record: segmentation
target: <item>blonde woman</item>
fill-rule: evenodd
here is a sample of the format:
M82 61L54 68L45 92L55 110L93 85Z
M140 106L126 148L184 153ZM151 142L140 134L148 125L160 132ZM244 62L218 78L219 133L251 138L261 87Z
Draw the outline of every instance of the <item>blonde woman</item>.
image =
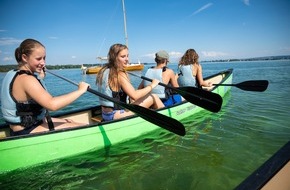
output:
M108 62L98 73L96 81L99 91L104 94L117 100L127 103L129 99L135 104L148 108L156 109L164 107L163 103L161 101L157 95L151 93L152 89L153 89L158 85L159 81L154 79L151 84L147 87L143 89L136 90L131 83L127 73L126 74L125 67L127 66L129 59L128 49L126 45L120 44L115 44L110 47L108 54ZM102 98L100 98L100 103L102 106L102 116L104 121L110 121L114 119L117 119L135 114L129 110L125 110L112 102Z

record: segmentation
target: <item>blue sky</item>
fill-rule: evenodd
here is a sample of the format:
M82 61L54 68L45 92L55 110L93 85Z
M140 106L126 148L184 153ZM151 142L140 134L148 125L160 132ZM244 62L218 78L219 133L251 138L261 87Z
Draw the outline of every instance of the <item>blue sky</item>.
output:
M194 48L200 56L200 60L207 60L256 57L274 55L290 55L290 0L284 0L150 0L125 0L129 53L131 62L154 62L154 53L162 49L168 51L170 55L171 62L177 62L183 53L189 48ZM35 38L46 46L47 58L47 64L51 65L62 64L95 64L100 62L95 57L106 56L110 46L115 43L125 43L124 24L121 0L0 0L0 65L15 64L14 51L25 38Z

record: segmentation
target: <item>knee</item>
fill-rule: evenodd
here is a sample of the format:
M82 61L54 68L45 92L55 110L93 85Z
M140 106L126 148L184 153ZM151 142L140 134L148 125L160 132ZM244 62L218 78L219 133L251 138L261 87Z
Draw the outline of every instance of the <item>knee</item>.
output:
M155 101L155 99L159 99L159 97L155 94L151 94L152 97Z

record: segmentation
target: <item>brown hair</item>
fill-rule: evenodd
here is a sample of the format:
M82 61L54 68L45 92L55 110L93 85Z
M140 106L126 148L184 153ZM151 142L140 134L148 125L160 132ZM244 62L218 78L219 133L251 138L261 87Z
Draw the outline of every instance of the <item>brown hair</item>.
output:
M199 57L195 50L193 49L188 49L185 53L181 58L179 62L179 65L184 65L195 64L199 64L198 61Z
M45 46L38 41L33 39L27 39L23 41L18 48L15 49L15 58L18 63L19 64L23 64L22 61L22 55L25 54L26 56L30 56L33 51L35 47L40 46L44 47L45 49Z
M116 60L119 53L123 50L129 48L125 45L121 44L113 44L110 48L107 56L108 60L108 63L104 65L102 69L98 72L96 81L99 85L103 85L101 83L104 71L108 68L110 69L109 77L109 81L108 81L111 87L116 86L118 86L117 82L118 76L118 71L120 71L119 65L117 64Z
M165 63L163 62L167 62L169 61L165 58L157 57L155 57L155 62L158 64Z

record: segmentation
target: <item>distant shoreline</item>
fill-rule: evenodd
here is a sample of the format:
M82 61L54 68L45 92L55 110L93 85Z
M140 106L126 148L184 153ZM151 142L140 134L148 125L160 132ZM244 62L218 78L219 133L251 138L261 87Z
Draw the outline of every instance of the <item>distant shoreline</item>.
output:
M228 59L216 60L204 61L200 61L203 62L227 62L242 61L260 61L281 60L288 60L290 59L290 55L286 55L284 56L273 56L257 57L253 58L237 59Z
M204 63L211 62L226 62L245 61L262 61L281 60L290 60L290 55L286 55L284 56L274 56L258 57L254 58L236 59L226 59L216 60L200 61ZM46 65L47 69L55 70L64 69L79 69L81 68L82 64L77 65ZM8 72L8 71L13 69L17 69L17 65L0 65L0 72ZM84 65L82 66L89 67L93 67L99 65L97 64L83 64ZM152 64L154 63L143 63L145 65Z

